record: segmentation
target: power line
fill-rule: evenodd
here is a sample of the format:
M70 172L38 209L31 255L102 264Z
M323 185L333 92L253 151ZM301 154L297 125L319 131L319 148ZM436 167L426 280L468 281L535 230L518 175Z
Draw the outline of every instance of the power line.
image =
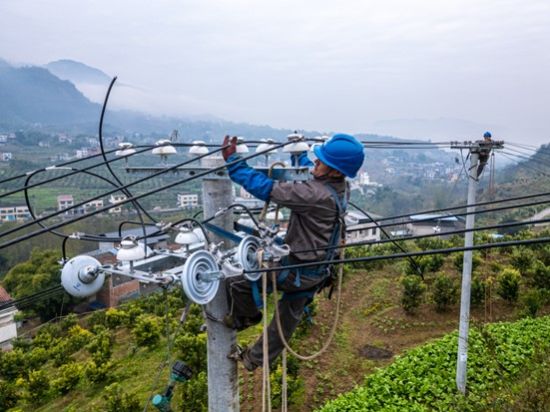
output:
M22 191L36 187L59 180L65 178L93 169L111 162L115 162L131 156L145 152L151 149L152 146L145 146L145 148L134 153L108 160L107 162L102 162L93 164L82 169L75 169L76 171L68 173L64 175L54 177L40 181L31 185L25 185L24 187L15 189L11 191L0 194L0 198L6 197ZM44 168L38 169L27 173L23 176L30 176L39 172L68 170L72 169L65 166L50 166Z
M60 164L47 167L48 168L59 168L70 165L76 163L85 161L94 158L101 156L101 154L96 154L87 157L76 159L71 160ZM3 184L26 176L33 171L30 171L19 175L10 177L3 180L0 180L0 184ZM113 149L106 152L107 153L111 153L116 151L120 149Z
M524 240L500 242L476 245L469 247L458 247L405 253L354 258L303 263L269 268L268 271L276 271L291 270L309 267L331 264L356 263L381 260L406 258L410 256L421 256L437 254L445 254L459 252L497 248L524 245L532 245L550 242L550 237L537 238ZM253 270L245 270L244 273L249 274L265 272L265 269L257 269Z
M404 242L414 240L447 236L462 234L473 231L474 232L497 229L500 229L521 226L532 225L550 222L550 218L546 219L517 222L510 222L492 225L477 227L470 229L461 229L445 232L411 236L407 237L388 237L388 239L382 239L378 241L364 241L348 243L344 245L330 246L322 248L300 250L292 251L294 253L302 253L319 251L323 250L338 249L361 246L374 246L387 243Z
M230 165L238 163L266 153L277 148L293 143L294 142L287 142L261 152L250 155L225 164L224 165L201 172L181 181L168 184L139 195L121 201L116 204L121 205L136 200L159 192L166 189L179 185L215 172L223 169ZM88 217L105 211L113 207L111 206L96 209L92 212L54 225L49 228L36 231L0 244L0 249L44 233L52 229L54 229L76 222ZM225 149L223 147L213 152L198 156L194 159L167 168L135 182L130 183L121 187L128 187L133 185L160 175L203 157L209 156L216 152ZM58 215L66 211L77 208L90 201L115 192L121 189L118 188L80 203L68 208L37 219L37 221L42 221ZM0 238L32 225L36 223L36 220L12 229L0 234Z

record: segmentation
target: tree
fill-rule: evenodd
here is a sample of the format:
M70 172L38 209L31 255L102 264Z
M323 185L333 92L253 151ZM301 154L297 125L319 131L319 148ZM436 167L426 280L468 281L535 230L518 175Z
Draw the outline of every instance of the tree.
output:
M51 250L42 250L34 249L31 253L30 259L25 262L16 265L8 272L3 280L3 284L11 295L16 299L37 293L49 288L60 285L60 266L58 262L59 257L57 253ZM27 308L38 315L43 321L48 320L60 314L62 305L66 307L73 304L75 300L61 293L29 303Z

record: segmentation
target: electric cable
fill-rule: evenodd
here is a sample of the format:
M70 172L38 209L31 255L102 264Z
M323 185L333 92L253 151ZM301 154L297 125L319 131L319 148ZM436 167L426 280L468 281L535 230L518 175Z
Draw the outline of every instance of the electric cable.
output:
M444 254L468 251L523 245L530 245L546 243L550 243L550 237L543 237L539 238L534 238L523 240L508 241L474 245L470 247L457 247L404 253L354 258L310 262L269 268L269 271L273 271L277 272L285 270L291 270L302 268L331 264L350 263L357 263L381 260L406 258L409 256L421 256L439 254ZM244 270L243 273L248 274L261 273L262 269L255 269L251 270Z
M354 207L358 210L364 215L381 230L384 235L393 242L396 247L404 253L407 253L405 249L398 243L394 241L391 237L380 224L376 221L364 210L349 200L349 204ZM419 276L424 279L423 273L421 269L416 262L413 257L408 257L409 260ZM330 249L334 249L331 246ZM298 251L294 253L299 253ZM324 249L327 250L329 249Z
M383 239L376 241L364 241L348 243L344 245L333 246L329 246L321 248L291 251L297 253L302 253L313 252L321 250L327 250L344 248L362 246L372 246L389 243L414 240L447 236L462 234L468 232L478 232L486 230L500 229L505 228L528 225L533 225L550 222L550 218L540 219L528 221L503 223L496 225L482 226L469 229L461 229L452 231L437 233L418 235L407 237L395 237L387 239Z
M548 173L540 170L535 167L524 161L519 161L515 158L504 153L499 153L503 156L512 161L516 164L516 167L526 169L532 172L547 176L549 175Z
M23 297L0 304L0 310L13 306L19 307L28 306L28 304L33 303L44 298L57 293L65 289L61 285L56 285L30 295L24 296Z
M68 173L64 175L54 177L40 181L34 184L15 189L11 191L0 194L0 198L6 197L22 191L26 189L30 189L36 187L55 181L75 175L81 172L87 171L106 164L106 162L101 162L86 167L81 169L77 169L78 171ZM32 171L28 172L23 176L27 176L36 172L45 171L60 171L70 169L65 166L57 165L59 166L51 166L39 169ZM118 161L129 157L138 154L148 151L152 146L145 146L145 148L134 153L111 159L107 161L109 163Z
M59 165L47 166L50 168L57 168L70 165L76 163L81 162L97 157L101 156L101 154L97 154L93 155L77 159L75 159L65 162L58 164ZM26 176L33 171L30 171L19 175L10 177L2 180L0 180L0 184L8 183L9 182ZM111 153L116 151L120 149L113 149L106 152L107 153Z
M34 221L21 225L4 232L0 233L0 238L30 226L36 223L59 215L64 212L78 208L89 202L114 193L118 192L121 187L108 191L96 196L83 201L65 209L50 214L39 218ZM178 167L185 165L203 157L209 156L211 153L198 156L196 159L192 159L160 171L144 178L127 184L122 187L126 187L135 185L152 178L163 174ZM210 170L199 175L192 176L192 177L179 182L175 182L170 184L136 196L136 197L141 198L158 192L165 189L184 183L202 176L213 171ZM77 221L82 219L102 212L111 209L113 206L106 206L75 219L64 221L66 222L56 227L60 227ZM116 204L124 204L129 202L134 199L125 199ZM2 247L0 244L0 250Z
M107 157L105 153L103 141L103 133L102 135L104 117L107 105L111 91L117 79L116 75L111 81L107 90L103 104L100 118L98 135L99 139L101 153L105 162L107 162ZM144 252L147 253L147 243L145 223L142 214L142 212L152 221L156 223L156 221L142 206L137 200L131 202L136 212L141 223L144 237ZM123 183L114 172L109 163L106 163L107 169L119 185L119 187L123 186ZM120 190L129 198L133 197L132 193L126 188Z
M166 189L173 187L221 170L232 165L252 158L258 156L275 149L293 143L287 142L261 152L237 159L224 165L206 170L181 181L171 183L152 190L148 192L121 201L116 204L124 204L136 199L140 199L147 196L154 194ZM107 192L63 210L51 214L37 219L42 221L58 215L62 212L82 206L85 203L115 192L119 190L123 187L125 188L160 175L203 157L212 155L215 152L220 151L227 147L227 145L213 152L198 156L194 159L172 166L155 173L136 182L132 182L112 191ZM52 230L75 222L110 209L111 206L98 209L90 213L57 224L51 227ZM0 244L0 249L41 234L47 230L42 229L11 240L4 243ZM36 220L9 230L0 234L0 238L34 224Z
M474 204L468 205L462 205L443 208L440 208L422 211L386 217L383 217L377 220L378 222L395 220L399 219L406 218L417 215L432 214L451 211L461 209L465 209L472 206L478 207L491 205L515 201L524 200L540 197L546 197L550 196L550 192L545 192L541 193L538 193L508 198L490 201L480 202ZM524 206L521 203L518 207ZM529 206L531 204L525 204L525 206Z

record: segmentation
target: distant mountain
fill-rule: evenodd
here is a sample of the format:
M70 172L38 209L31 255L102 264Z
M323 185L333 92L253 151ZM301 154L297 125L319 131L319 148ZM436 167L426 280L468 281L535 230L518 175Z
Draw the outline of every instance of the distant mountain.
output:
M38 124L53 125L82 124L93 121L98 117L100 107L90 101L68 81L62 80L52 74L48 70L38 67L13 67L8 64L0 64L0 125L13 125Z
M63 80L68 80L74 84L85 83L87 84L104 85L108 84L111 79L109 76L99 69L91 67L83 63L71 60L58 60L49 63L44 66L47 69L54 75Z

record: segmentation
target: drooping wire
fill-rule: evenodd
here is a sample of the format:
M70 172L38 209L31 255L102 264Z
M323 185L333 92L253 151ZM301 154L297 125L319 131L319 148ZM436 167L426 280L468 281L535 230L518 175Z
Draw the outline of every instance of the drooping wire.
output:
M546 243L550 243L550 237L543 237L539 238L491 243L475 245L468 247L457 247L404 253L344 259L329 260L316 262L311 262L274 267L269 269L271 271L293 270L308 267L323 265L329 265L345 263L357 263L381 260L406 258L409 256L421 256L439 254L446 254L458 252L470 251L524 245L532 245ZM252 270L246 270L242 273L250 274L261 273L262 269L256 269Z
M51 168L58 168L70 165L76 163L81 162L97 157L101 156L101 154L97 154L93 155L77 159L75 159L52 166L48 166ZM30 173L33 171L31 171L18 175L14 176L1 180L0 179L0 184L8 183L8 182L25 177L26 176ZM107 153L111 154L110 153L114 152L119 149L113 149L106 152Z
M102 162L91 165L81 169L75 169L76 171L68 173L64 175L57 176L37 182L31 185L26 185L23 187L19 188L0 194L0 198L2 198L15 194L24 190L29 189L43 185L78 174L79 173L90 170L109 163L118 161L134 155L142 153L149 150L152 146L147 145L144 149L139 150L134 153L111 159L106 162ZM28 172L23 176L26 176L38 172L53 171L70 170L70 168L63 166L51 166Z
M110 173L119 185L119 187L123 186L123 183L114 172L107 160L104 148L102 131L104 118L105 113L110 94L114 84L117 79L116 75L111 81L104 100L100 117L99 128L99 140L101 153L103 158L106 163L105 165ZM142 212L152 221L156 223L156 221L141 205L137 200L131 202L136 212L141 223L144 237L144 252L147 253L147 240L146 236L147 234L144 219L143 220ZM129 198L134 197L128 189L125 188L120 190Z
M157 193L161 191L202 177L208 174L217 172L229 166L252 158L292 143L293 142L287 142L265 150L233 161L218 167L212 168L196 174L186 179L168 184L152 190L118 202L120 205ZM42 221L58 215L68 210L74 209L81 206L87 202L115 192L119 190L123 187L128 187L176 169L186 164L224 149L226 147L222 147L212 152L198 156L194 159L169 167L142 179L122 186L118 189L112 190L65 209L37 219ZM87 214L59 223L50 227L52 230L81 220L88 217L106 211L112 206L96 209L96 210ZM41 229L11 240L4 243L0 244L0 249L41 234L48 230ZM36 223L36 220L9 230L0 234L0 238Z
M360 207L354 203L350 201L349 204L358 210L364 215L381 230L384 235L400 250L404 253L408 253L399 243L395 242L392 238L378 222L372 218L372 216ZM413 257L408 257L408 258L418 275L424 280L423 271L418 265L416 261ZM294 252L297 253L299 252Z
M495 225L481 226L469 229L460 229L452 231L419 235L404 237L393 237L386 239L371 241L363 241L347 243L345 245L329 246L321 248L299 250L293 251L296 253L303 253L334 249L342 249L350 247L365 246L373 246L392 242L403 242L420 239L433 238L463 234L467 232L479 232L487 230L501 229L506 228L539 224L550 222L550 218L544 218L546 219L541 219L519 222L508 222Z

